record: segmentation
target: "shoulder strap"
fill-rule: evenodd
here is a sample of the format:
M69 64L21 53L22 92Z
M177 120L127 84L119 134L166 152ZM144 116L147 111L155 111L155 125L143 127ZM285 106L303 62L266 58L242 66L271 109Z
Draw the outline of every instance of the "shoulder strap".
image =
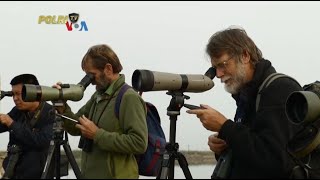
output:
M30 124L31 129L34 127L40 116L45 104L45 102L41 101L43 102L40 102L39 106L36 111L32 119L31 119L29 124Z
M155 117L156 115L156 118L161 125L160 117L157 109L153 104L149 102L144 102L146 103L147 113L149 113L149 112L153 114Z
M119 119L120 103L121 105L122 98L125 92L130 88L132 87L130 86L129 85L125 83L121 88L116 98L115 107L115 114L118 119Z
M258 111L261 95L261 91L266 88L275 80L279 78L280 78L284 77L289 78L293 80L298 84L300 84L295 79L287 75L280 73L273 73L269 75L263 82L260 86L258 92L256 100L256 112Z

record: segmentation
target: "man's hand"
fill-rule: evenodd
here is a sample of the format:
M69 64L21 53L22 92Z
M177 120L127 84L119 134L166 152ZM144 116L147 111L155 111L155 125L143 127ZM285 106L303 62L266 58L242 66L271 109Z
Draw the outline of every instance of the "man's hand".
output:
M226 122L227 118L219 112L216 110L207 105L203 105L201 104L202 109L187 110L186 112L190 114L196 114L198 118L199 118L203 125L206 129L211 131L218 132L220 131L222 125Z
M80 124L76 124L76 127L80 129L83 136L89 139L93 139L98 129L98 128L93 122L88 119L87 119L84 115L79 118L79 120Z
M0 123L6 125L8 127L10 127L13 122L12 118L8 115L6 114L0 114Z
M219 138L218 137L218 133L216 133L214 134L209 136L208 140L208 144L210 148L210 150L214 152L215 154L220 155L222 151L224 151L227 147L227 145L225 141Z

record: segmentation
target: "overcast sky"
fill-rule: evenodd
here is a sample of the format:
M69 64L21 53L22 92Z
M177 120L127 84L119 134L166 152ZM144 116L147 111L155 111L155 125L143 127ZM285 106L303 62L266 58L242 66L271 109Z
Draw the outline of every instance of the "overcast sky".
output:
M82 57L90 46L103 43L109 45L117 54L124 68L122 73L126 75L126 82L131 85L131 76L135 69L143 69L180 74L204 74L211 64L205 53L205 47L212 34L233 25L242 26L261 50L265 58L270 60L278 72L285 73L294 77L303 85L320 79L319 69L320 65L319 53L320 49L320 2L64 2L59 2L0 2L1 25L0 32L0 62L1 90L11 90L10 81L16 75L24 73L32 73L36 75L43 86L50 86L59 81L66 83L78 83L85 75L81 68ZM207 139L212 132L207 131L196 117L186 113L186 109L182 108L178 117L176 138L181 150L208 150ZM214 79L215 86L211 90L201 93L184 93L191 98L184 103L199 105L201 103L210 105L220 111L228 118L233 119L236 106L230 95L226 92L218 79ZM166 110L172 98L164 91L144 92L143 98L157 106L159 112L162 119L162 126L168 140L170 121ZM88 31L67 31L65 24L54 24L38 23L39 16L65 16L71 13L76 13L80 14L79 20L86 22ZM84 98L77 102L69 102L75 113L89 98L95 89L92 85L86 89ZM6 97L0 103L0 113L8 113L14 105L12 98ZM5 150L8 142L8 133L2 133L0 137L0 150ZM77 149L79 137L68 136L72 149Z

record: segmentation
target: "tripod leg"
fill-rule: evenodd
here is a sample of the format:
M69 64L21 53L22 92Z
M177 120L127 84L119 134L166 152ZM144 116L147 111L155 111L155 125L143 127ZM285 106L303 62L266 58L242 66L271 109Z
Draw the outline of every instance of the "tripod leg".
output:
M167 150L163 155L162 164L158 174L157 179L174 179L174 175L175 159L176 156L172 152L168 153Z
M175 161L176 158L175 153L173 153L170 155L169 162L169 166L168 179L174 179L174 175Z
M56 179L60 179L60 173L61 175L60 170L60 162L61 158L59 157L61 157L60 144L61 146L60 142L56 142L54 143L59 144L55 146L55 169Z
M162 157L163 157L160 170L159 171L159 175L158 173L157 179L167 179L168 176L170 155L166 152L165 152Z
M187 179L193 179L192 176L188 167L188 165L187 161L185 157L182 153L178 152L177 151L177 156L180 167L181 167L186 178Z
M63 146L64 149L70 163L77 179L80 179L81 177L81 172L73 155L69 144L68 145L67 141L64 141Z
M55 148L55 145L53 140L51 140L50 143L49 150L48 148L48 153L45 165L43 172L41 176L41 179L47 179L48 173L51 163Z

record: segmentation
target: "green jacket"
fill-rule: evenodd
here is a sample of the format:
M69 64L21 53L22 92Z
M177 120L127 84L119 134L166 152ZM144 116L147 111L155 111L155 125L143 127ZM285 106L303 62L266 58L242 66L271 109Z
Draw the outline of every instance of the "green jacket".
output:
M77 119L82 115L84 115L95 123L99 128L94 138L92 152L87 153L82 150L81 169L83 178L88 178L92 179L101 178L139 178L138 167L134 154L139 154L144 153L147 148L148 134L146 119L146 109L145 103L138 93L131 89L130 89L123 95L120 107L119 119L116 118L115 111L115 101L121 87L125 81L125 76L121 74L119 79L112 83L110 86L102 96L95 92L90 99L76 114L72 113L70 108L68 105L64 115ZM64 126L66 131L73 135L81 135L80 130L75 127L75 122L64 120ZM116 91L110 102L106 108L105 107L111 95L114 91ZM97 119L101 116L100 120Z

